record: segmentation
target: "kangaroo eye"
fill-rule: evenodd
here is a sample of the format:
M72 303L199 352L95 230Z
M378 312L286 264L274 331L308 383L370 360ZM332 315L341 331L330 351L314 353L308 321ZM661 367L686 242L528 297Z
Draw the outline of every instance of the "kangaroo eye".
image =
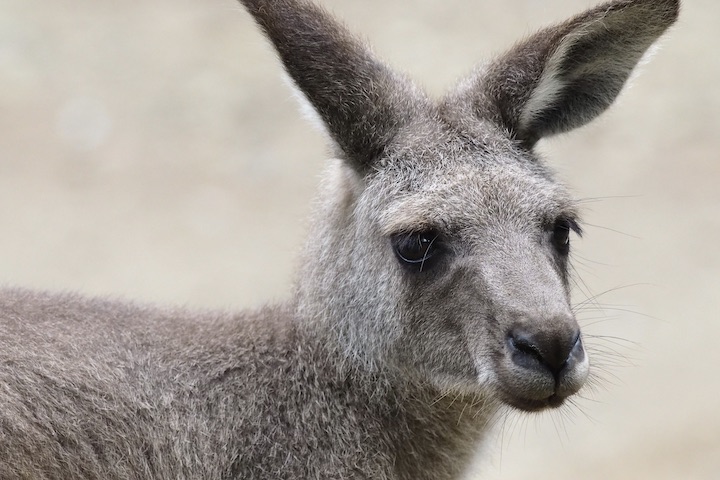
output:
M433 266L439 255L441 248L439 237L439 233L433 230L420 232L399 234L391 237L391 242L396 256L401 264L415 271L421 272Z
M554 223L552 233L552 242L555 249L562 255L568 255L570 248L570 234L571 230L580 230L572 220L561 218Z

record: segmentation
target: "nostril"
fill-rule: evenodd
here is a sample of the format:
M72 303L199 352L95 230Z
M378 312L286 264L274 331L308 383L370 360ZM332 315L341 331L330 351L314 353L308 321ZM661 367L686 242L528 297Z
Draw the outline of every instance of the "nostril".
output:
M533 343L530 339L520 336L515 336L511 335L509 339L512 347L518 351L522 353L536 358L537 360L542 361L542 355L538 346Z
M508 342L512 360L516 364L525 368L534 369L545 363L543 357L541 350L529 334L523 331L515 330L508 335Z
M536 369L540 368L549 370L555 378L564 369L582 359L584 352L579 330L572 331L570 335L545 332L530 333L524 329L516 328L508 334L508 342L512 360L516 364L525 368Z

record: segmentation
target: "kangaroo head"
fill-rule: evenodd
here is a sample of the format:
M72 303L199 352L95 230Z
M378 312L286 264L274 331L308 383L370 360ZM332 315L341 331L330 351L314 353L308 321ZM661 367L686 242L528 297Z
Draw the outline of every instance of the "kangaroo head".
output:
M327 174L298 284L298 314L307 321L323 324L339 343L348 360L369 369L387 369L434 384L437 388L480 394L527 411L557 406L581 388L589 372L589 361L569 299L568 270L571 236L580 232L577 208L570 195L532 149L540 138L582 126L602 112L614 101L642 55L678 16L678 0L620 0L592 9L566 22L537 33L478 70L442 99L433 101L407 79L391 70L319 7L302 0L242 0L278 50L287 71L332 140L336 156Z

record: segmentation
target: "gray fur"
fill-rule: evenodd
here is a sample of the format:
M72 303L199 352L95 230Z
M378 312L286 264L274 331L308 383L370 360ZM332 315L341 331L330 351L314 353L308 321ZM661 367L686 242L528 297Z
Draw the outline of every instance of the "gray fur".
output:
M339 479L414 480L459 478L494 420L508 406L530 411L556 407L582 387L590 368L570 305L564 233L578 227L575 202L531 148L539 138L585 124L611 104L642 54L678 16L677 0L622 0L606 4L529 38L467 79L440 101L433 101L409 81L386 66L323 10L305 0L242 0L276 48L291 78L324 122L338 154L328 167L291 301L251 313L195 312L15 289L0 291L0 479L93 479ZM403 239L428 241L428 232L436 236L421 266L401 261Z

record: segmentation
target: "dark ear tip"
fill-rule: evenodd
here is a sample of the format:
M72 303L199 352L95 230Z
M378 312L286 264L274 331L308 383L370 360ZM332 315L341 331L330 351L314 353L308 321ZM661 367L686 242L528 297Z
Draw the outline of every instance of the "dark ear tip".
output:
M664 13L669 25L673 23L678 19L680 11L680 0L665 0L660 4L663 4L665 8L664 7L663 13Z
M646 23L648 27L650 22L657 27L661 27L663 31L674 23L678 19L681 6L681 0L614 0L599 6L594 10L603 16L615 11L620 11L628 9L639 9L637 21Z
M655 14L663 20L666 26L669 26L677 20L679 16L681 5L681 0L636 0L634 3L645 6L650 11Z
M681 2L680 0L663 0L659 3L662 3L668 7L668 11L671 12L675 13L676 15L679 14Z
M672 16L671 19L671 23L673 23L678 19L681 8L681 4L680 0L671 0L668 2L671 9Z

